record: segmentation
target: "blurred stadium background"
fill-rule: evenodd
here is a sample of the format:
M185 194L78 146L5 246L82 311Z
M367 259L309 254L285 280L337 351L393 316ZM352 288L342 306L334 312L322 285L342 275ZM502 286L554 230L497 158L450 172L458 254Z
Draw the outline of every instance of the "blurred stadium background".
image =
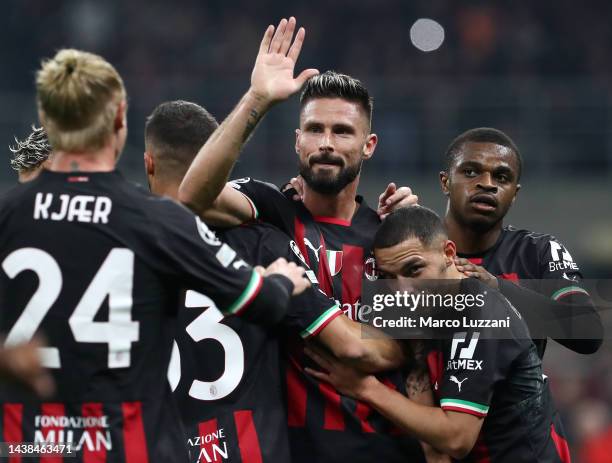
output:
M412 187L424 204L442 212L445 205L436 180L447 144L460 132L478 126L492 126L506 131L517 143L524 157L523 188L508 223L555 235L566 244L588 278L612 279L612 27L612 3L594 0L582 6L571 0L528 2L496 2L369 0L306 1L302 0L216 1L75 0L71 1L13 0L5 1L0 46L2 69L0 73L0 142L10 145L14 136L24 137L36 118L33 78L40 61L61 47L75 47L99 53L112 62L123 76L129 95L129 142L119 166L126 177L146 184L142 166L144 119L160 101L182 98L200 103L221 121L247 87L256 49L266 25L293 14L307 29L307 39L297 68L335 69L363 79L375 99L374 128L381 140L375 156L365 167L361 190L372 205L389 180ZM595 357L578 356L551 342L544 362L559 407L563 413L575 461L589 463L612 461L612 344L609 340ZM295 173L294 134L297 121L297 98L274 108L250 141L234 176L252 176L282 183ZM425 53L414 46L409 30L419 18L432 18L444 28L444 41L437 50ZM8 166L8 157L0 173L0 193L11 187L17 179ZM612 303L608 289L608 314Z

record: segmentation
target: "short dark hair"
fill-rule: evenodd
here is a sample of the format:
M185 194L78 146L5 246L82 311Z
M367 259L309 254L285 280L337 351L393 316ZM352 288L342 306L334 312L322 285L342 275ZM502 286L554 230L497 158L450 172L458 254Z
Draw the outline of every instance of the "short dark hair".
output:
M517 181L520 179L522 171L522 157L514 141L506 134L500 130L494 128L484 127L470 129L464 132L455 138L448 147L445 156L445 166L448 173L464 145L471 142L476 143L490 143L506 147L512 151L516 156L518 168L517 177Z
M365 111L371 126L373 107L373 99L366 88L361 81L350 76L332 71L326 71L325 73L317 75L308 79L300 95L300 108L302 109L307 102L313 99L322 98L340 98L349 101L359 103Z
M152 152L156 158L173 170L173 175L184 175L198 152L218 126L218 122L207 110L195 103L181 100L176 100L162 103L156 107L146 121L145 128L145 142L147 151Z
M439 216L431 209L419 205L409 207L401 208L387 216L378 229L374 239L374 248L380 249L392 247L408 239L415 237L426 247L432 244L435 238L440 236L447 237L447 233L443 223Z
M52 149L46 133L43 127L38 128L33 125L32 130L28 137L21 141L15 137L16 146L9 146L12 156L10 163L13 169L20 173L30 172L37 168L48 159Z

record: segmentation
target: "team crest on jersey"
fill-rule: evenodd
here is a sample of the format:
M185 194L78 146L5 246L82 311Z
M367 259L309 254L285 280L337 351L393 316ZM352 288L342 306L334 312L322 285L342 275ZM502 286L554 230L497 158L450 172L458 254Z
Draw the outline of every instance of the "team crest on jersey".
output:
M340 271L342 267L342 262L343 252L341 251L326 250L326 255L328 262L330 272L331 276L337 275Z
M290 247L293 252L305 266L309 268L309 267L304 256L300 250L296 242L292 240L290 242Z
M377 272L375 259L374 257L370 257L365 261L364 266L364 274L366 278L370 281L376 281L378 278L378 274Z

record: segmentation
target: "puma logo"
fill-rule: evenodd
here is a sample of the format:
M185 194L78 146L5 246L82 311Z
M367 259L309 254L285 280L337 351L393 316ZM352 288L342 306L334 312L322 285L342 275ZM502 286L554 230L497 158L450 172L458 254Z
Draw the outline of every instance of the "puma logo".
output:
M463 382L468 379L467 377L461 381L458 380L456 376L454 376L454 375L450 377L450 381L456 383L458 386L458 392L461 392L461 387Z
M317 261L318 263L319 261L319 252L323 245L321 245L317 248L315 248L309 239L305 237L304 240L304 244L313 251L314 254Z

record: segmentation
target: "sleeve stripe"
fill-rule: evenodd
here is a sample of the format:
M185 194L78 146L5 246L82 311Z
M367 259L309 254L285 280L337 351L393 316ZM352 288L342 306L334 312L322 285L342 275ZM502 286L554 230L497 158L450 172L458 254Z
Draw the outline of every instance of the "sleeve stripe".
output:
M336 304L328 309L322 314L312 323L305 329L299 335L304 339L317 335L321 330L335 318L343 313L340 309L338 304Z
M487 406L472 402L458 399L440 399L440 405L443 410L449 410L463 412L473 414L477 416L486 416L490 408Z
M237 299L228 309L224 311L224 314L229 314L238 315L249 305L259 292L260 289L263 283L263 278L253 269L251 277L245 289Z
M247 200L251 208L252 214L252 220L255 220L259 218L259 213L254 203L248 195L237 189L235 190L237 191L243 195Z
M554 293L551 297L553 300L557 301L563 297L565 297L569 295L574 294L580 293L589 296L589 293L585 289L578 286L571 286L560 289Z

